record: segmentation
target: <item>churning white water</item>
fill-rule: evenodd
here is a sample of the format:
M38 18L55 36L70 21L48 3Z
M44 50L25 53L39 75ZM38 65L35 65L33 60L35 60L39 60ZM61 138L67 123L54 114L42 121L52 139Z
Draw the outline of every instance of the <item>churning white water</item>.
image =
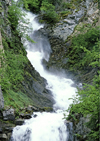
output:
M36 15L31 14L33 13L28 12L27 16L30 20L32 28L33 26L33 31L34 32L30 33L30 37L37 43L32 43L26 42L28 43L27 52L27 56L33 66L39 73L39 74L47 80L47 84L46 88L50 90L52 93L54 100L55 100L54 109L55 112L50 113L44 112L40 113L40 112L33 113L37 115L37 116L35 119L33 115L31 119L25 121L24 125L15 127L12 135L13 141L68 141L68 137L67 128L64 122L64 118L63 120L64 115L63 114L68 107L71 102L72 104L72 101L67 99L72 97L75 95L76 89L75 87L72 87L73 82L71 79L67 79L61 72L54 73L48 72L50 71L45 70L42 64L42 59L48 60L51 52L50 43L49 45L48 39L40 34L39 34L38 30L44 26L40 24L34 19L36 19Z

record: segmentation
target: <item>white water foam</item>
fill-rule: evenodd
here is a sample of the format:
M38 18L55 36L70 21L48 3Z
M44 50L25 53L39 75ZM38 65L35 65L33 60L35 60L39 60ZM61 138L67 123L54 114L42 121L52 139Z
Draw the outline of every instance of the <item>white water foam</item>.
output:
M68 79L62 75L60 73L56 75L44 69L43 65L42 64L42 59L44 59L48 60L49 56L50 48L49 41L46 45L40 42L42 41L37 38L36 41L38 41L37 43L33 44L28 44L27 52L27 56L33 66L40 74L40 75L46 79L48 84L47 84L46 88L50 90L52 90L51 91L56 102L53 107L54 107L55 112L51 113L44 112L40 113L41 112L33 113L37 115L37 116L35 119L34 116L30 119L25 121L24 125L15 127L13 131L12 138L13 141L68 141L68 137L67 128L64 122L63 117L64 117L63 114L68 107L71 102L72 104L72 101L67 99L74 96L76 92L77 91L75 87L72 87L73 81L70 79ZM34 30L32 35L34 36L35 32L39 30L39 29L43 27L44 26L38 23L37 23L35 19L36 15L34 15L31 13L29 11L27 17L30 18L30 21ZM39 44L40 46L41 44L41 50L40 48ZM49 50L48 52L48 48L49 46Z

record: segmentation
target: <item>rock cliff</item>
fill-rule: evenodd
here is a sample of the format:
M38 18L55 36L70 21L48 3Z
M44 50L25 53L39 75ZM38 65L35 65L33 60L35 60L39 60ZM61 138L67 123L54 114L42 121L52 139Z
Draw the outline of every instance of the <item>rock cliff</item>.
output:
M71 40L73 36L76 36L81 33L78 30L79 28L88 26L89 25L93 26L91 27L99 26L100 24L99 7L97 2L93 0L85 0L87 1L83 1L77 4L78 3L73 4L75 5L75 9L71 9L71 14L69 14L61 19L58 23L53 26L48 25L46 24L44 28L39 31L43 32L41 33L48 36L49 40L51 45L52 51L50 58L48 62L44 61L45 66L46 64L47 69L56 69L60 70L58 69L63 70L63 68L68 75L69 73L69 77L75 81L78 81L83 83L87 81L88 82L90 82L95 74L96 74L96 70L95 69L85 68L87 70L82 71L78 70L78 69L74 71L70 70L70 66L68 66L68 59L69 61L68 54L68 50L71 46L72 43ZM68 2L72 2L69 0L65 1Z

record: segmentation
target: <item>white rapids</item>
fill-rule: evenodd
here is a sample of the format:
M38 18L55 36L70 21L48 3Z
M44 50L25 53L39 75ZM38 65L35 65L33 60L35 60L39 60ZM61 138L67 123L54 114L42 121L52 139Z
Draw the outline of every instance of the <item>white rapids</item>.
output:
M72 102L73 101L67 99L74 97L77 90L76 88L72 86L73 82L71 79L67 79L67 77L62 73L64 72L56 72L58 71L54 70L55 73L52 72L52 73L46 70L45 69L42 64L42 60L44 59L47 60L49 59L50 51L51 53L50 45L47 38L45 37L40 37L38 32L38 34L37 35L38 30L44 26L40 24L36 21L36 15L33 14L29 12L28 11L26 19L27 18L29 18L33 29L33 33L30 33L30 37L31 37L37 42L35 43L28 43L28 46L26 50L27 52L27 56L31 63L35 69L35 70L39 72L39 74L47 80L47 84L46 88L50 90L52 93L55 103L53 107L55 112L50 113L46 112L42 112L42 113L39 112L33 113L37 115L37 116L35 119L33 115L31 119L25 121L24 125L20 126L16 126L13 131L12 138L13 141L68 141L68 134L66 125L64 122L64 115L65 111Z

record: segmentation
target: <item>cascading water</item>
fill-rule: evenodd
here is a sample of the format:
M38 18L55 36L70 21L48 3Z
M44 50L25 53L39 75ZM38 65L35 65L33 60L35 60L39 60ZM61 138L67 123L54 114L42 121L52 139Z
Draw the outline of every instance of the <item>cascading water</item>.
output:
M27 56L33 66L40 74L40 75L46 79L48 84L47 84L46 88L50 90L52 93L55 103L53 107L55 112L50 113L46 112L41 112L43 113L37 112L33 114L36 114L38 116L34 118L34 115L32 115L32 118L28 120L25 121L24 125L15 127L13 131L12 138L13 141L68 141L68 134L65 123L64 124L63 114L68 107L70 103L72 103L73 102L68 100L68 98L74 97L72 96L75 95L76 89L75 87L72 87L73 81L69 79L67 79L64 75L60 73L56 74L56 75L44 69L43 65L42 64L42 59L44 59L48 60L49 59L50 51L51 53L50 45L47 39L38 33L38 30L44 26L38 23L37 23L35 19L36 15L34 15L29 12L27 14L28 19L29 17L33 28L33 33L30 34L30 35L36 43L31 43L27 42L28 46L27 47Z

